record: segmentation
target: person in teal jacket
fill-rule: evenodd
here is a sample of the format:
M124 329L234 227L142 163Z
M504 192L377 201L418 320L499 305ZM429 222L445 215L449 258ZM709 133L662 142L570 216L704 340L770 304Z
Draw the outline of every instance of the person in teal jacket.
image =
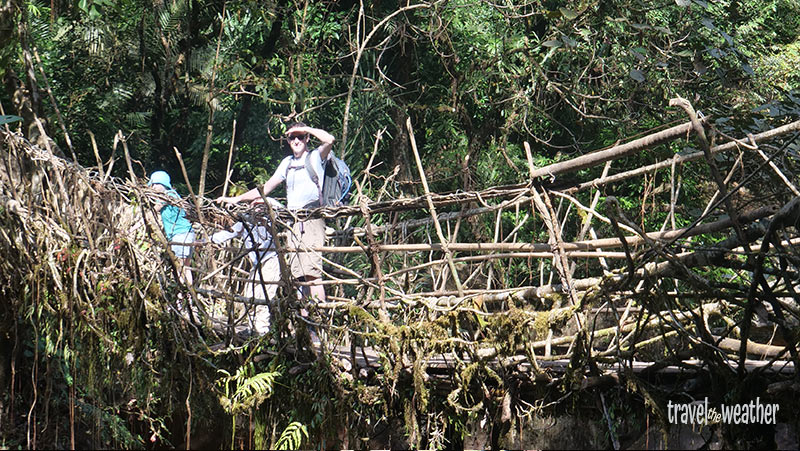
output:
M184 265L184 282L190 286L194 280L189 265L193 247L185 245L195 242L195 235L191 222L187 219L185 209L159 201L155 208L160 214L163 228L166 238L171 244L171 249L177 258L182 258ZM164 171L156 171L149 177L148 186L160 193L165 193L170 197L180 200L180 195L172 188L169 174Z

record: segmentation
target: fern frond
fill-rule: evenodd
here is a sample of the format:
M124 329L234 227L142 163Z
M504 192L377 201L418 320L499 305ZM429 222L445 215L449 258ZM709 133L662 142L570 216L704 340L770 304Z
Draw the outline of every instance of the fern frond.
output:
M240 380L233 398L235 404L247 404L254 408L253 401L258 400L262 400L270 396L273 392L273 387L275 379L281 375L277 372L265 372L243 380Z
M215 54L214 48L208 47L204 47L193 50L189 58L187 68L190 73L206 72L206 67L212 67Z
M207 85L189 82L187 85L188 90L187 91L188 95L196 106L200 107L206 105L208 98L209 94L209 90Z
M93 24L89 24L83 29L82 38L90 55L95 56L100 56L105 49L104 38L104 30Z
M308 432L306 426L301 423L294 421L287 426L282 433L276 444L276 449L281 450L293 450L300 449L304 439L308 439Z
M125 115L125 121L127 125L133 129L140 129L146 127L149 119L153 114L150 112L132 112Z
M133 97L133 93L126 85L120 84L116 84L112 89L113 94L121 103L129 101Z
M226 376L216 382L217 384L225 389L225 396L220 396L220 402L224 410L231 414L236 414L245 410L256 407L273 393L275 380L281 375L281 371L266 372L260 373L248 378L247 374L253 369L246 366L238 368L236 375L232 376L225 372ZM232 396L228 396L228 387L231 382L236 383L236 388Z

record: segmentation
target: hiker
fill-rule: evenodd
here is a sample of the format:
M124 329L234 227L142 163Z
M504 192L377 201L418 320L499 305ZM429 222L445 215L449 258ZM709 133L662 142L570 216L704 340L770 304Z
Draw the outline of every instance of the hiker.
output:
M248 256L251 262L252 266L245 288L244 297L261 300L271 300L275 297L278 287L276 283L280 280L280 270L273 239L267 225L256 225L254 219L243 215L240 221L235 223L227 230L218 231L212 235L211 241L218 244L224 243L233 238L239 238L243 240L242 248L249 250ZM263 334L269 330L270 320L270 311L268 305L255 305L251 324L256 333ZM284 207L272 198L267 198L275 209Z
M193 278L190 266L189 266L193 248L184 244L194 243L195 235L191 222L187 219L185 209L159 201L155 206L155 211L159 211L165 236L171 244L171 249L177 258L181 258L184 266L183 275L185 283L190 286L193 282ZM180 195L172 188L169 174L164 171L156 171L151 174L147 185L157 192L167 194L170 198L180 199Z
M310 127L300 121L291 125L285 133L292 154L283 159L272 176L263 186L263 191L266 196L282 183L286 181L287 201L287 209L292 210L315 208L320 206L321 185L323 178L322 162L328 158L335 138L325 130ZM298 252L289 256L292 275L299 280L313 283L309 287L309 297L317 302L324 302L326 298L324 286L313 282L322 277L322 256L315 252ZM319 247L325 244L325 223L323 218L297 221L293 224L289 244L297 249ZM215 200L218 202L236 203L261 199L257 189L253 189L243 194L232 197L221 196ZM322 143L315 150L308 150L309 136L313 136ZM312 179L311 170L317 175L316 180Z

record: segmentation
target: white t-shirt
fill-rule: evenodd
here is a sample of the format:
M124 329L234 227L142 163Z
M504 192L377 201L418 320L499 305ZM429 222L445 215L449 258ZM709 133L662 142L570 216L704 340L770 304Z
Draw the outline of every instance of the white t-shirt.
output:
M318 183L322 183L322 177L323 171L321 157L317 148L313 151L306 151L300 158L296 158L292 155L285 157L273 174L286 182L287 200L287 208L291 210L301 209L313 202L318 202L321 187L314 183L305 166L308 163L318 176Z

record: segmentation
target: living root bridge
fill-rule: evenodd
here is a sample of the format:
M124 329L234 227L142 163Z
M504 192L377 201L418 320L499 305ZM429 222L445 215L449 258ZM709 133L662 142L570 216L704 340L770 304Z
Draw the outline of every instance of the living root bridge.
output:
M660 232L650 232L642 236L629 236L624 239L628 247L643 244L647 240L663 242L673 242L679 239L710 233L722 231L730 228L733 224L730 218L726 218L692 227ZM540 257L547 258L553 256L551 244L543 243L448 243L447 245L452 251L473 252L517 252L540 253ZM603 256L597 253L578 253L582 251L595 251L599 249L619 248L623 246L621 238L605 238L604 239L588 240L564 243L563 248L570 256L584 257ZM442 243L418 244L374 245L373 250L384 252L415 252L442 251ZM771 216L778 211L778 206L768 206L753 209L740 214L739 220L748 223ZM329 253L361 253L365 250L360 246L325 246L307 250ZM287 248L292 252L304 250L293 248Z
M109 164L90 171L68 162L8 131L1 132L0 211L0 285L10 301L1 306L3 323L39 331L62 353L90 346L116 374L127 374L126 357L143 351L142 339L157 331L167 348L147 352L210 368L234 353L237 361L258 365L293 350L301 360L311 348L305 327L314 326L324 339L313 348L328 359L338 393L352 401L370 398L352 381L355 374L409 428L422 431L447 409L484 410L487 418L500 417L515 405L520 419L532 404L554 406L598 384L624 382L656 412L669 391L640 383L659 371L690 378L702 373L729 386L737 402L746 400L748 378L757 375L776 385L796 374L800 331L798 225L800 206L792 181L797 179L799 121L731 138L704 120L700 129L728 141L715 145L697 141L697 151L676 155L675 147L692 147L699 125L686 123L619 145L541 168L529 167L531 178L525 183L475 191L392 199L390 191L373 193L380 203L362 197L349 206L302 212L299 216L352 217L353 226L335 234L338 246L296 250L287 245L289 212L218 207L202 197L182 204L196 220L195 285L184 285L182 262L171 253L152 209L157 197L143 188L142 177L129 165L128 181L109 177ZM279 278L250 281L246 247L212 245L208 237L245 213L273 231L282 268ZM293 252L322 252L328 302L310 306L299 299L285 258ZM626 207L603 191L622 181L647 175L642 201ZM270 339L245 334L253 307L270 303L273 323ZM678 173L681 166L717 173L713 184L696 184L689 195ZM649 148L675 156L635 168L622 167L622 159ZM271 303L245 295L246 285L280 284L278 299ZM40 393L25 393L26 411L46 416ZM487 215L480 226L465 225L463 217ZM407 211L408 220L394 223L391 214ZM113 387L128 391L135 383L128 379ZM250 353L251 346L264 346L268 353ZM33 304L44 320L28 316ZM89 395L98 401L107 395L100 391ZM136 398L127 391L115 399ZM654 190L656 176L664 189Z

